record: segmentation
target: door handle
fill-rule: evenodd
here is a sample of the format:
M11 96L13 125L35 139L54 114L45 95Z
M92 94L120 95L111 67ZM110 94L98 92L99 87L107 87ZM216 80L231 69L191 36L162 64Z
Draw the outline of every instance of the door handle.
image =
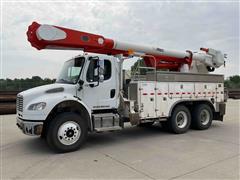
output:
M111 89L110 92L110 98L114 98L115 96L116 90L115 89Z

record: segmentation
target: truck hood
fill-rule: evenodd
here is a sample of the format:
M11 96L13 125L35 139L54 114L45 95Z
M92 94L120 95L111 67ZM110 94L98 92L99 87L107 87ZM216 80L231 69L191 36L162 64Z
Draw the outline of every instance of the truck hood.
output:
M24 91L18 94L23 96L25 97L28 96L39 96L47 93L51 94L65 92L70 93L74 95L76 94L76 85L74 84L67 84L55 83L53 84L45 85L29 89L29 90Z
M55 104L53 103L63 100L66 96L72 97L76 95L77 89L77 85L75 84L65 84L55 83L53 84L45 85L33 88L22 92L17 95L18 96L17 101L17 113L26 116L26 114L31 116L33 113L35 117L39 117L36 115L39 115L48 114L48 110L50 110ZM34 111L28 110L28 108L31 104L38 103L40 102L46 102L47 104L46 108L42 111ZM18 110L18 102L22 102L20 106L22 110Z

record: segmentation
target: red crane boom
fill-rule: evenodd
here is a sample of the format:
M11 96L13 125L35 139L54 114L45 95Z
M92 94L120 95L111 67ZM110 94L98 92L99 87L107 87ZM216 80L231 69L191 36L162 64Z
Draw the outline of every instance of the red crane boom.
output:
M27 34L28 40L32 46L39 50L44 49L49 49L82 50L85 52L90 52L102 54L112 55L116 55L121 54L126 57L132 55L141 54L144 59L146 65L150 67L155 67L155 65L157 69L168 69L178 71L182 66L187 64L190 68L193 59L205 62L208 66L213 67L218 67L222 65L224 60L223 56L220 51L218 51L211 49L202 48L200 49L206 52L202 53L193 53L190 51L183 52L171 51L160 48L157 48L126 43L103 37L102 35L98 35L80 31L69 29L57 26L47 25L41 25L35 22L33 22L28 28ZM213 61L216 56L216 52L221 55L214 64L210 61ZM209 61L209 57L211 60Z

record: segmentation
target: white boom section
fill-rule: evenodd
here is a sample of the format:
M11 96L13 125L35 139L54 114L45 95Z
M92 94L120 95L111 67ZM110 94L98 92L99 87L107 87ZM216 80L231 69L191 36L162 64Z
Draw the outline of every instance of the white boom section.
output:
M153 47L128 43L118 41L114 41L114 47L113 49L126 51L131 50L132 50L137 53L140 53L154 55L159 55L173 57L178 58L182 58L189 57L190 59L191 54L188 52L182 52L176 51ZM196 52L192 53L192 59L196 61L198 61L206 65L211 67L218 68L223 65L225 61L224 56L224 54L220 51L213 49L209 48L206 52Z

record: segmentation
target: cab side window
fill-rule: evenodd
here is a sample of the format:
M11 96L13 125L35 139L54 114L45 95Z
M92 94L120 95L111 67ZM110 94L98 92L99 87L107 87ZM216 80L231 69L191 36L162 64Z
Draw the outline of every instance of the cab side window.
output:
M90 61L88 69L86 78L88 82L97 82L98 80L98 61L94 60L93 60L91 61ZM108 60L104 60L104 80L107 80L111 78L111 70L112 70L111 66L111 62Z

